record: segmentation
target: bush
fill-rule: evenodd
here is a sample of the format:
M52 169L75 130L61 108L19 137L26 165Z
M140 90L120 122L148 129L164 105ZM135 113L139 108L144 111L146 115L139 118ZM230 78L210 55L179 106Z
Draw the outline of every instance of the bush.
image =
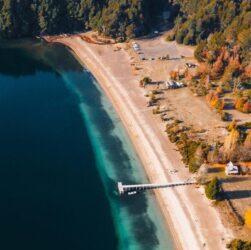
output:
M186 141L182 143L184 143L182 148L181 149L181 153L183 157L183 162L186 164L188 164L193 161L194 155L196 151L200 144L200 143L190 140L192 141Z
M229 244L228 243L226 247L231 250L251 250L251 242L249 241L244 241L239 239L236 239L232 240Z
M194 55L196 59L200 62L203 62L205 59L205 50L207 49L206 45L207 47L207 43L204 39L204 41L201 41L196 48L194 52Z
M236 121L232 121L232 122L228 124L227 129L228 131L232 131L232 130L237 128L237 122Z
M168 34L166 38L166 41L173 41L175 38L175 34L173 33L169 34Z
M183 41L188 32L186 29L181 29L176 32L176 37L175 35L176 42L180 44L181 43L183 43Z
M152 79L149 77L144 77L143 80L142 78L140 82L143 84L147 84L152 82Z
M229 121L230 120L230 116L229 113L225 112L222 112L221 115L221 120L224 121Z
M251 208L249 208L245 213L245 224L250 227L251 227Z
M246 113L250 113L251 111L251 102L246 102L243 106L242 112Z
M158 106L157 108L152 110L153 114L159 114L160 112L160 107Z
M189 171L192 173L194 173L198 171L200 167L200 165L196 159L192 159L189 163L188 168L189 166Z
M156 96L153 94L150 95L150 99L152 102L156 102Z
M220 188L219 183L217 177L216 177L206 185L205 189L205 193L207 197L208 198L212 200L218 200L219 198L220 192Z

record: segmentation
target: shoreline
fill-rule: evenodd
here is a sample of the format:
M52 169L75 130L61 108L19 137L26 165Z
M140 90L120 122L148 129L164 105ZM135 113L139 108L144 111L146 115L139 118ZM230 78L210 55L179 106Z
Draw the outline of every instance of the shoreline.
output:
M145 172L148 179L151 180L147 172L146 166L148 163L141 154L145 154L140 149L132 138L134 134L134 132L129 128L132 126L126 126L128 123L126 119L124 119L122 112L116 102L116 101L112 95L107 88L103 85L101 83L106 80L102 77L102 75L97 72L94 65L93 64L88 62L88 58L85 58L85 61L81 61L81 59L71 46L64 43L58 42L61 44L65 45L66 47L73 55L80 64L88 69L97 81L100 86L105 93L122 122L123 125L126 131L129 136L132 143L134 147L134 149L139 158L141 162ZM157 205L159 208L165 220L165 226L167 227L167 231L169 232L176 250L181 250L183 249L176 233L173 229L174 227L170 216L169 213L164 213L165 209L163 205L163 203L160 196L154 189L155 197L158 203Z
M126 124L128 124L127 120L123 118L122 112L111 94L108 89L102 84L101 83L107 80L102 77L102 75L98 73L94 66L86 57L84 61L83 62L76 52L71 46L64 42L64 43L57 41L59 44L63 44L73 55L80 64L88 69L97 81L100 86L107 96L113 107L121 120L124 127L127 132L134 147L136 154L138 155L148 179L151 180L147 172L146 166L148 163L141 154L145 154L140 149L132 138L134 132L129 129L131 126L126 126ZM169 232L176 250L181 250L183 249L180 241L175 231L173 230L174 226L172 222L171 217L169 214L164 212L165 210L163 203L160 196L154 189L155 197L158 203L157 205L159 208L165 220L165 226L167 227L167 231Z
M108 97L121 120L127 132L144 167L144 169L151 183L157 182L162 183L179 180L183 180L186 175L184 166L180 173L176 176L168 176L165 172L166 166L172 167L177 165L182 166L179 154L175 151L173 144L170 143L163 132L163 126L155 124L154 118L151 113L142 112L142 106L136 106L137 102L136 98L140 98L143 92L136 84L137 79L127 79L127 81L134 81L135 90L131 96L131 89L124 85L125 79L120 80L115 74L112 64L107 65L104 59L97 50L98 45L89 44L83 41L77 36L73 36L69 38L60 38L54 42L64 44L74 54L75 58L91 72L98 82ZM188 191L183 188L171 189L155 190L156 198L166 221L167 226L175 245L176 249L212 249L213 245L217 249L223 249L222 246L226 244L221 241L222 235L217 233L222 233L227 237L225 228L219 221L215 227L205 228L205 221L203 225L201 218L197 219L200 209L204 209L209 208L206 212L212 220L212 225L216 224L218 219L216 215L215 209L210 208L210 202L200 196L201 190L197 190L193 187L189 187ZM202 204L197 207L192 203L197 201L192 199L195 194L201 197L197 197ZM212 236L213 240L205 237L211 233L216 231ZM127 55L122 50L121 55L127 61ZM148 122L151 118L152 122ZM202 213L201 217L205 216Z

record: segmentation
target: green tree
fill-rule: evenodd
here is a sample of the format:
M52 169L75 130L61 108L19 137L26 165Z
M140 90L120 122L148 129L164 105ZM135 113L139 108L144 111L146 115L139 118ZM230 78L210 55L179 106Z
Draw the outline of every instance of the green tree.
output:
M227 243L227 248L231 250L251 250L251 242L249 241L244 241L239 239L236 239L232 240L228 245Z
M194 52L194 55L196 59L200 62L203 62L205 59L205 53L207 49L207 44L206 40L202 40L197 46Z
M205 189L205 193L207 197L208 198L212 200L217 200L219 199L220 191L219 182L216 176L215 178L206 185Z
M0 10L0 26L1 36L8 37L10 37L15 30L14 18L13 13L13 1L11 0L5 0L2 4L2 6Z

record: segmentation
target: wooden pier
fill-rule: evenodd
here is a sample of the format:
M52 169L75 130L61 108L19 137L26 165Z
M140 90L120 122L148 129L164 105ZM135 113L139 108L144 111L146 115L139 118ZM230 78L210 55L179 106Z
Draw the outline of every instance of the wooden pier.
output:
M193 180L192 181L186 180L188 181L170 183L162 184L147 184L129 185L123 185L122 182L118 182L118 190L120 195L134 193L136 193L144 190L162 188L167 188L179 186L190 185L197 183Z

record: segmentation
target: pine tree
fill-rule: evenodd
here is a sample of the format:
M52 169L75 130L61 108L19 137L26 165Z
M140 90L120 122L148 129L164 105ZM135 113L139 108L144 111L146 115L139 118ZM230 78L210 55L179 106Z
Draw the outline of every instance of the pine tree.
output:
M212 200L216 200L219 199L220 189L217 177L216 177L206 185L205 189L205 193L207 197L208 198Z

